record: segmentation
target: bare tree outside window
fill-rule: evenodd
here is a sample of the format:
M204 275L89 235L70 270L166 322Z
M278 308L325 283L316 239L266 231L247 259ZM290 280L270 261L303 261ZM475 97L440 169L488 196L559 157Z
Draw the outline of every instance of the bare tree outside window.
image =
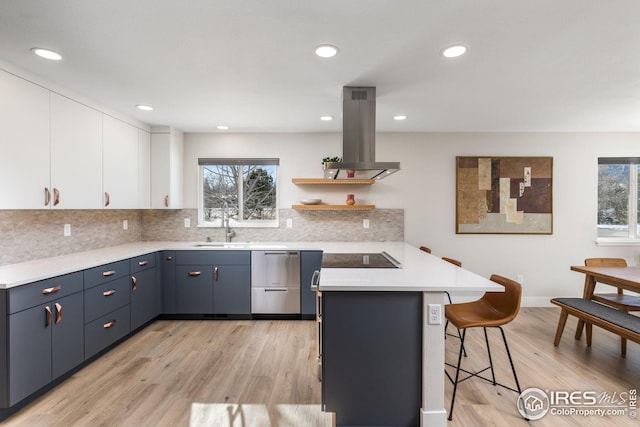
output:
M598 209L597 213L598 237L621 238L637 238L640 234L638 228L640 221L640 215L638 211L639 186L638 165L637 159L633 158L600 158L598 168Z
M237 224L244 222L277 221L277 202L276 183L277 165L269 164L236 164L241 161L236 159L234 164L201 164L202 190L201 202L202 212L202 220L206 223L221 223L225 218Z

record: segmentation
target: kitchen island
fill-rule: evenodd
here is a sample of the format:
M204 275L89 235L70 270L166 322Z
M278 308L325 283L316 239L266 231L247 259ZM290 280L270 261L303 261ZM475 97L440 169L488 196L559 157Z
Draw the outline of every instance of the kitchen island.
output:
M444 400L444 292L468 292L503 291L501 286L467 270L455 266L408 244L400 243L355 243L351 244L328 244L323 247L324 252L386 252L401 263L401 268L322 268L319 286L322 296L322 351L323 403L327 411L336 413L336 425L362 426L371 425L401 425L446 426L447 422ZM429 308L435 308L438 319L430 322Z

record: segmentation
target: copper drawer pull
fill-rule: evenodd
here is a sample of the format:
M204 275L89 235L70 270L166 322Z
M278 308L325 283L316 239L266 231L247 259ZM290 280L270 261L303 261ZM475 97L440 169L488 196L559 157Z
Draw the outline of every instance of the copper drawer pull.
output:
M110 194L107 192L105 192L105 207L108 207L110 204Z
M139 261L138 264L140 266L144 266L148 264L150 262L147 260L142 260L144 261Z
M107 323L103 324L103 328L106 329L113 327L116 323L116 320L113 320Z
M101 274L105 277L106 277L110 276L116 273L115 269L110 271L106 271Z
M132 290L134 293L137 289L137 278L134 276L131 277L132 285Z
M189 274L187 275L192 276L197 276L201 275L201 272L199 271L192 271L187 273Z
M62 321L62 308L61 304L57 303L55 303L56 313L56 318L55 323L58 324Z
M214 281L218 281L218 269L219 271L218 267L214 267L214 271L213 275Z
M51 193L47 186L46 188L45 186L44 190L45 194L45 201L44 206L48 206L51 200Z
M49 306L45 306L46 316L46 320L45 327L48 327L51 323L53 315L50 307Z
M41 293L47 295L45 294L49 294L57 292L61 290L61 286L57 286L53 287L42 289Z
M60 203L60 193L58 189L56 188L53 189L54 195L54 200L53 205L56 206Z
M169 207L169 195L165 195L164 200L165 207Z
M103 296L107 297L112 295L116 293L116 290L112 289L111 290L105 291L101 294L103 294Z

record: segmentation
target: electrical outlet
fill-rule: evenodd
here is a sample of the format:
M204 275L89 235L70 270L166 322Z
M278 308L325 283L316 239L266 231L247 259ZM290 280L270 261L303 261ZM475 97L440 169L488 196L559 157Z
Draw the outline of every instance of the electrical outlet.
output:
M66 238L67 237L71 235L71 225L69 224L64 224L64 229L63 234Z
M369 220L370 219L366 218L364 219L363 220L363 228L368 229L369 227Z
M524 276L522 274L518 274L516 280L518 283L523 284L524 282Z
M292 218L287 218L286 223L286 227L290 229L293 228L293 222Z
M184 226L185 228L189 228L190 226L190 218L184 218Z
M122 224L123 228L123 230L128 230L128 220L124 219Z
M442 320L442 315L441 313L442 309L442 305L438 304L428 304L428 312L429 316L428 323L430 324L434 324L438 325L441 324Z

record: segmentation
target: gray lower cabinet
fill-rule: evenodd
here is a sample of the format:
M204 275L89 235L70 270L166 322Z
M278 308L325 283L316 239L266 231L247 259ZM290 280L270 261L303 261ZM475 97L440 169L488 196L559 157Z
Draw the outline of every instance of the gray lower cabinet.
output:
M85 358L88 359L126 335L131 331L129 306L131 278L129 274L129 260L123 260L89 269L84 271L84 287L85 309L84 325L85 345Z
M326 412L335 412L335 426L418 426L422 392L422 292L328 292L322 292L322 402Z
M251 311L251 278L250 251L177 251L175 255L176 259L175 271L176 289L176 313L187 314L236 314L249 315Z
M131 330L137 329L153 319L160 314L158 302L158 295L160 288L157 283L156 266L156 254L153 253L130 259L130 322Z
M164 251L159 254L160 261L159 262L162 280L162 304L161 313L166 314L174 314L177 312L176 303L176 268L175 251Z
M304 316L311 317L315 316L316 306L316 291L311 291L311 283L315 271L320 271L323 251L301 251L301 287L300 291L301 299L301 314Z
M0 406L4 408L10 407L83 362L84 354L82 273L80 272L45 280L3 291L5 315L0 322L5 323L2 328L3 353L0 359L6 361L2 365L0 400Z

